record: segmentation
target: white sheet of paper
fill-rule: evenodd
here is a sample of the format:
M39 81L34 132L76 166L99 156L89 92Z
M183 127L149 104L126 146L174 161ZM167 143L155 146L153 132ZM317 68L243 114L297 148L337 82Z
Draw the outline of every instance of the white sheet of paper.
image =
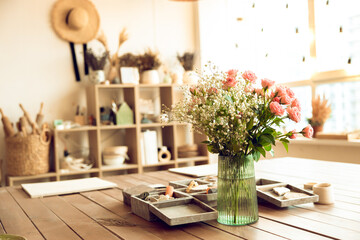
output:
M81 179L60 181L54 182L35 183L29 184L21 184L22 188L29 194L31 198L35 198L49 196L68 194L87 191L97 190L110 188L117 187L117 184L95 177L91 178L87 178Z

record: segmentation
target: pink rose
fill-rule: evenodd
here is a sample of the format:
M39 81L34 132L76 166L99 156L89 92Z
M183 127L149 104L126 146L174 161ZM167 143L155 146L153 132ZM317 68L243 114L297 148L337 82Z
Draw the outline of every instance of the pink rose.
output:
M297 98L293 99L293 100L291 104L291 107L296 107L300 110L298 111L301 111L300 103L298 99Z
M291 139L296 139L296 130L292 130L291 132L292 134L288 137Z
M301 114L299 110L297 109L299 108L293 107L294 108L288 107L286 110L289 116L288 116L289 118L297 123L301 120Z
M275 97L274 99L273 97L273 101L280 103L280 97Z
M278 116L282 116L283 115L285 110L284 109L279 103L274 101L275 102L271 102L270 105L270 111L274 114Z
M264 96L264 92L262 88L256 88L255 91L256 94L260 96Z
M236 85L237 81L234 77L229 77L225 79L227 80L223 82L224 84L224 89L226 89L230 87L234 87Z
M290 96L286 95L284 96L282 96L280 101L282 105L283 104L287 105L291 104L292 98L291 100Z
M235 77L237 76L238 70L232 69L230 71L229 69L227 73L228 77L236 78Z
M307 138L312 138L314 131L310 124L308 126L304 128L301 132L303 135L304 136Z
M295 96L294 92L289 88L286 88L287 95L291 98L294 98Z
M267 88L267 89L272 87L275 83L276 82L269 79L265 78L261 80L261 84L263 88Z
M250 81L251 83L255 83L257 78L255 74L256 73L254 73L251 71L248 70L246 71L242 74L242 77L246 80Z
M276 88L276 92L278 97L282 97L288 94L287 93L287 92L285 87L280 85L279 84Z

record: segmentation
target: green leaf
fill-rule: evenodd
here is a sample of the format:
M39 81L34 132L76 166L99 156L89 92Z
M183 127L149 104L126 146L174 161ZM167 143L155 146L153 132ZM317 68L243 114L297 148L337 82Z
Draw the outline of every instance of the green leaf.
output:
M254 124L254 120L252 117L251 119L248 123L247 125L247 129L246 130L248 131L252 129Z
M288 143L284 141L281 141L285 148L288 153Z
M257 162L260 158L260 152L256 151L254 151L252 155L253 155L254 162L255 160Z
M264 149L267 151L271 151L272 149L271 143L270 145L264 146Z
M272 135L268 134L264 134L260 136L258 143L262 145L262 146L266 146L272 143L273 144L275 144L275 139Z
M233 101L231 97L227 95L226 94L225 99L226 99L232 103L233 103Z
M273 135L273 133L276 131L274 129L269 127L270 128L266 128L263 132L264 134L268 134Z
M265 157L266 157L266 153L264 149L261 147L256 147L256 150L260 152L262 156L263 155Z
M207 140L205 141L200 142L204 144L209 144L211 142Z

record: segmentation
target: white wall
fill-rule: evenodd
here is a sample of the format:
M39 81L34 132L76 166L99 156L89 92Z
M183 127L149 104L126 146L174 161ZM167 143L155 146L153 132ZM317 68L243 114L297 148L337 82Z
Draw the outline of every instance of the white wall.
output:
M75 108L77 104L85 105L85 83L75 81L70 52L69 44L57 37L50 24L50 12L55 0L0 0L0 107L12 122L16 122L23 113L17 104L22 103L35 119L41 101L45 104L44 108L45 120L51 122L55 119L65 119L72 120L75 113ZM130 39L122 46L121 53L130 52L141 53L148 47L159 50L164 59L174 61L177 52L194 51L196 37L194 16L196 8L195 3L179 2L163 0L93 0L99 12L101 20L101 25L108 39L110 50L114 52L117 46L118 36L123 27L127 28ZM4 157L4 133L0 129L0 159ZM78 65L83 72L81 61ZM77 51L81 51L81 46L77 46Z

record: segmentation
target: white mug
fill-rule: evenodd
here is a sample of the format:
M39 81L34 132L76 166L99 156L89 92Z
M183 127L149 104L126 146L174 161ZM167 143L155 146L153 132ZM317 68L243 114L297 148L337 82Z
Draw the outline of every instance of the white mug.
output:
M318 195L319 197L319 201L316 203L323 204L332 204L334 203L333 188L331 184L329 183L318 183L313 186L313 193Z

